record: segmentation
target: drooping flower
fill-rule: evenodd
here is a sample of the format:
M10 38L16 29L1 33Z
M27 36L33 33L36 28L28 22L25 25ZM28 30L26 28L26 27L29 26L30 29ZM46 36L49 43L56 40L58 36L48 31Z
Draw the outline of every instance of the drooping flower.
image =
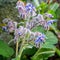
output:
M22 1L18 1L17 4L16 8L18 8L18 10L19 14L22 19L26 19L26 12L24 3Z
M22 26L21 25L18 29L18 35L20 35L20 36L24 34L24 27Z
M2 26L2 30L3 30L7 32L8 28L7 30L7 26Z
M24 7L24 3L21 1L19 1L15 4L17 4L16 8L18 8L22 7L23 8Z
M58 22L55 20L48 20L50 21L46 21L44 25L44 28L47 30L49 30L49 28L54 22Z
M16 30L15 28L14 37L14 41L16 42L22 34L19 28L17 28Z
M38 14L37 18L41 21L44 21L44 18L42 14Z
M45 42L45 37L47 37L43 34L42 33L39 37L38 35L35 41L36 48L37 47L39 47L41 43Z
M45 22L44 26L42 26L46 29L44 30L49 30L49 25Z
M10 33L14 31L15 30L15 26L13 21L9 21L7 25L8 27L8 29Z
M38 20L39 25L43 26L45 24L45 20L43 16L44 15L38 14L37 18Z
M28 15L26 16L31 16L29 17L34 16L36 15L36 10L34 6L30 3L27 3L25 7L26 8L26 12Z
M54 23L54 22L58 22L55 20L51 20L47 21L47 24L50 25Z
M28 22L27 21L26 28L31 29L36 26L41 25L43 26L45 22L44 17L43 19L43 15L39 14L38 15L34 17Z
M28 32L30 35L31 31L29 29L25 28L22 26L18 27L20 28L15 29L14 35L14 39L16 42L19 38L19 37L23 38Z
M53 14L45 13L45 16L49 18L53 18L55 16L51 15Z
M26 6L26 10L30 12L35 11L36 11L35 8L31 3L27 3Z

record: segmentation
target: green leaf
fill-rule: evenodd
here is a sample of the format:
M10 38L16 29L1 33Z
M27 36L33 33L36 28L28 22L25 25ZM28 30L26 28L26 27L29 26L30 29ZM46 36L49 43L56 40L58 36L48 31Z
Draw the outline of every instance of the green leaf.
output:
M0 55L5 56L3 57L8 57L12 56L14 52L12 48L7 45L9 44L7 44L1 40L0 41Z
M40 7L39 5L39 10L41 8L40 12L41 14L45 13L48 9L48 4L44 2L41 2Z
M29 55L33 55L36 51L37 49L34 47L30 48L29 47L25 48L25 50L23 52L23 56L25 54Z
M32 56L36 53L37 49L34 47L30 45L28 46L24 49L24 50L22 54L21 60L28 60L27 56ZM29 46L30 46L30 47L29 48Z
M60 56L60 51L57 47L56 49L56 53Z
M55 52L54 50L47 48L49 49L45 48L41 48L41 50L40 48L32 58L32 60L47 60L49 56L50 57L53 56Z
M49 43L46 43L42 45L42 48L47 48L54 49L55 47L55 46Z
M42 26L38 26L34 28L33 27L32 31L35 32L37 31L42 33L46 33L46 31Z
M51 10L48 10L48 13L52 14L54 17L55 19L56 17L56 15L55 11Z
M58 9L59 5L58 3L53 3L55 4L51 4L49 8L48 13L52 14L54 17L55 18L57 18L56 11Z
M45 44L42 45L42 48L46 48L55 49L54 43L55 45L58 41L57 37L51 32L49 30L46 34L47 40L46 38Z
M57 3L55 3L50 6L50 10L56 11L59 6L59 4Z
M46 38L46 42L47 42L51 45L52 44L56 44L58 41L57 37L51 32L49 30L46 34L47 40Z
M60 18L60 6L56 11L57 18Z

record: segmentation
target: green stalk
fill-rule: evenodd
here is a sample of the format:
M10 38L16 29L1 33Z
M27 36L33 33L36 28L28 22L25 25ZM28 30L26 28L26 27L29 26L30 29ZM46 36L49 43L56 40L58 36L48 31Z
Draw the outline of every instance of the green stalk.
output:
M24 38L21 45L19 52L19 54L16 60L21 60L21 56L24 49L25 37Z
M18 40L16 43L16 58L18 55Z

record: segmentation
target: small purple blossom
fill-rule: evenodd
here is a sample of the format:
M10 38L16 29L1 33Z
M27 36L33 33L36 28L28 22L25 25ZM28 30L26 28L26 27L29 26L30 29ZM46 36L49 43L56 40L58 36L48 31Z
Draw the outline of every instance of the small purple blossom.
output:
M48 20L50 21L46 21L44 25L44 28L47 30L49 30L50 24L51 26L54 22L58 22L55 20Z
M3 26L2 29L4 31L8 33L9 33L7 26Z
M26 12L24 3L22 1L18 1L17 4L17 6L16 6L18 10L19 14L22 19L25 19L26 17Z
M37 37L36 41L35 39L35 44L37 44L43 42L40 36L38 37Z
M51 25L52 24L57 21L55 20L49 20L48 22L47 20L47 25Z
M45 16L49 18L53 18L55 16L51 15L53 14L45 13Z
M15 31L14 35L16 36L20 35L19 36L21 35L20 29L15 29Z
M25 9L26 7L26 11L31 11L29 12L35 11L35 7L30 3L27 3Z
M43 33L41 36L37 36L36 40L35 41L35 45L38 46L39 46L41 42L42 44L45 40L46 37Z
M4 26L3 25L2 30L6 31L8 29L6 28L8 27Z
M27 15L28 18L32 17L36 15L36 11L35 6L34 7L31 3L27 3L25 7Z
M8 27L9 32L13 32L15 29L15 25L13 21L11 21L13 20L9 21L7 25Z
M17 5L16 8L23 7L24 5L25 4L21 1L18 1L16 5Z

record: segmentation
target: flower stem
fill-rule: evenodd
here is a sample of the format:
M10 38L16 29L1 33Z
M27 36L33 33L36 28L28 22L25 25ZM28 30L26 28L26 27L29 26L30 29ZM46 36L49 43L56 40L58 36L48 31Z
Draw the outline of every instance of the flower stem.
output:
M18 41L16 41L16 58L18 54Z
M21 48L20 46L19 54L17 60L21 60L21 56L24 49L25 37L24 37L22 41Z

